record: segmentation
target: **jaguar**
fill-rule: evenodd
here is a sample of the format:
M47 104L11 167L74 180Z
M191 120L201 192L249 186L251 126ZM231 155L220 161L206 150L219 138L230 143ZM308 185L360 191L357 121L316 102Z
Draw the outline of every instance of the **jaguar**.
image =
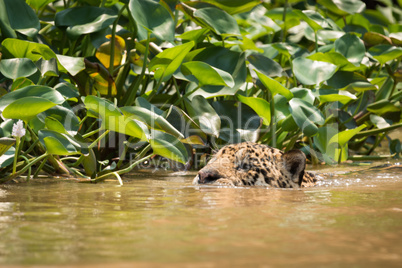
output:
M312 173L305 170L306 164L306 156L301 150L292 150L285 152L267 145L250 142L244 142L237 144L233 144L222 147L205 166L199 171L197 176L193 180L193 184L210 184L230 186L268 186L280 188L293 188L308 187L316 185L318 177Z

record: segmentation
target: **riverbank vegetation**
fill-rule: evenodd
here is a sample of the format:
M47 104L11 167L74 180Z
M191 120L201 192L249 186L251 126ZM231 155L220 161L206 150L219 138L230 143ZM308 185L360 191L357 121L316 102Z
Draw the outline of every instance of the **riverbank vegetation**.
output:
M285 150L301 148L313 163L336 163L348 160L399 157L401 153L401 140L388 137L389 132L401 127L402 71L402 16L401 1L381 1L370 9L360 0L341 1L329 0L307 1L294 0L272 1L203 0L199 1L107 0L0 0L0 35L1 49L0 72L0 110L2 114L0 134L0 183L20 176L35 177L41 172L82 177L97 181L114 175L121 183L121 175L148 159L158 156L171 159L168 169L197 167L203 153L225 144L246 140L262 142ZM373 154L382 141L387 141L390 153L384 156Z

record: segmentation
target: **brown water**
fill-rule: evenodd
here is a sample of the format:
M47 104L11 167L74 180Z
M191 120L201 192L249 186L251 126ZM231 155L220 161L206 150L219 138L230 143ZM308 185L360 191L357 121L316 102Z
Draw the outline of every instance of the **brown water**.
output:
M14 267L24 265L74 267L280 267L401 267L402 261L402 175L400 170L383 170L329 177L318 187L300 190L253 188L194 187L190 184L195 174L149 173L139 173L125 179L123 186L119 186L113 181L97 184L86 184L69 181L41 180L0 186L0 267ZM330 172L343 173L338 170Z

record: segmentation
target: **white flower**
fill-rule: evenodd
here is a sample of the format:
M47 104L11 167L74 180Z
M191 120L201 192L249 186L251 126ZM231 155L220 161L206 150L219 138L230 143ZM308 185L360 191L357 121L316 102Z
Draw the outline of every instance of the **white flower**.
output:
M23 122L22 120L18 120L17 123L14 123L12 131L12 136L14 137L18 137L20 138L24 136L26 132L26 130L24 128Z

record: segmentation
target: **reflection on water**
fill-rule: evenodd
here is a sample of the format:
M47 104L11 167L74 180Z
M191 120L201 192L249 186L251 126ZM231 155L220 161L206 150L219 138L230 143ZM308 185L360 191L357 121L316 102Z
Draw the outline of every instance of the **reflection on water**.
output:
M28 184L0 185L0 265L64 265L91 267L102 265L106 267L148 267L161 266L220 267L225 266L286 267L293 265L300 267L322 266L329 267L398 267L402 261L402 175L399 170L371 171L370 172L331 176L317 187L300 190L253 188L194 187L190 184L195 174L148 174L140 173L127 177L123 186L117 186L113 181L100 184L81 184L74 181L34 181Z

